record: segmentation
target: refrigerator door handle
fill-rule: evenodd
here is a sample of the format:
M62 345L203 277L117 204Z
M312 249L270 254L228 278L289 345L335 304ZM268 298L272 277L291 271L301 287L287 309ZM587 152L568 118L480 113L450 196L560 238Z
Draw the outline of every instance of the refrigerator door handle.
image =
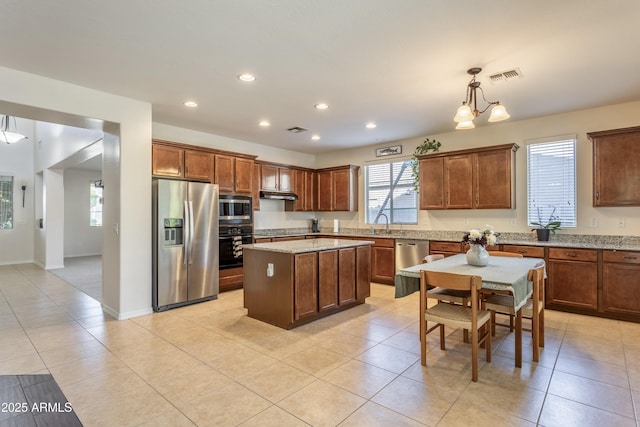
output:
M192 254L193 250L193 235L195 228L194 223L193 206L193 202L189 200L188 204L189 208L189 227L190 233L189 248L189 252L188 256L189 260L189 264L193 264L192 258L193 258Z
M191 246L191 232L192 232L190 219L189 202L184 201L185 233L184 239L183 258L183 263L187 266L189 259L189 249Z

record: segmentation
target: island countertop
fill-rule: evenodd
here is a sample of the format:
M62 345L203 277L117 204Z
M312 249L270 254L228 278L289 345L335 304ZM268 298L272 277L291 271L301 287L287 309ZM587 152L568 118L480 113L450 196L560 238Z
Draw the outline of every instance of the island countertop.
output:
M315 239L310 239L275 242L257 243L253 244L243 245L243 249L250 249L275 252L288 253L293 254L329 250L360 246L373 245L375 241L325 238L319 238Z

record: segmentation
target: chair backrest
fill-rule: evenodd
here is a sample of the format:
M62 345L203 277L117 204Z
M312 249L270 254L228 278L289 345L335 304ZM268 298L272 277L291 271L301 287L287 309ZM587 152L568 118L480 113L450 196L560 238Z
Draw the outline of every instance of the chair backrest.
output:
M472 322L475 326L479 304L479 290L481 289L482 281L481 277L477 276L458 274L443 272L434 272L422 270L420 284L420 312L423 313L428 310L427 297L427 287L430 286L458 290L463 290L470 291L471 295Z
M541 265L529 270L528 276L528 280L533 283L533 293L531 298L536 301L544 302L545 298L544 275L544 265Z
M428 255L424 257L422 262L425 263L433 262L439 260L443 259L446 257L442 254L431 254L433 255Z
M511 257L519 258L523 258L523 255L518 253L509 252L501 251L488 251L489 255L492 256Z

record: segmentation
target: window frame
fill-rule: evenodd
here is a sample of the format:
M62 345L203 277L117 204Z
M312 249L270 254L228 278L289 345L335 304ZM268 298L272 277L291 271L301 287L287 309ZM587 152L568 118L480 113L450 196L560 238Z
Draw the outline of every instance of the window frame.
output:
M365 223L371 225L381 222L379 218L381 212L389 217L389 224L406 225L417 225L419 220L418 195L413 187L412 162L410 158L396 158L385 161L381 161L369 162L365 164L364 182L365 204ZM389 179L388 188L385 199L379 209L374 214L369 207L371 196L370 178L371 168L381 167L385 166L389 167ZM412 194L413 198L413 205L408 208L400 208L394 206L394 197L390 197L396 189L404 189ZM402 221L397 219L400 211L407 209L415 210L415 221ZM398 171L394 170L394 164L401 164ZM401 171L400 177L396 174ZM379 186L378 191L382 188ZM395 186L393 182L395 179Z
M89 227L103 227L103 186L97 185L97 181L90 181L89 204ZM93 199L97 197L97 203L93 204ZM98 218L97 214L99 214L99 224L98 222ZM94 191L99 194L94 195ZM99 210L95 208L99 206Z
M7 174L0 174L0 230L12 230L14 227L14 213L15 211L14 206L15 190L14 192L15 180L15 176Z

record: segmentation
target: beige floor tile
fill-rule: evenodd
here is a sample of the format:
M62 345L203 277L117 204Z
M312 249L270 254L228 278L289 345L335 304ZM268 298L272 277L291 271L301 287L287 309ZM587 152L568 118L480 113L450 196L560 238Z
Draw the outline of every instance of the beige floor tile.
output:
M277 362L272 365L251 375L241 377L238 382L242 384L262 397L274 403L278 402L301 389L317 379L309 374L282 362Z
M356 360L352 360L321 377L322 379L332 384L351 392L368 400L398 376L396 374L369 364Z
M93 339L76 343L72 345L66 345L53 347L47 350L39 351L40 356L46 365L50 367L61 365L99 354L109 352L99 341Z
M292 356L284 360L284 362L303 371L315 376L319 377L345 363L350 359L348 357L336 352L319 347L314 347L295 354Z
M317 345L322 348L351 357L357 356L378 344L375 342L343 333L336 332L331 334L323 335L322 339L318 341Z
M565 373L556 371L552 377L548 393L550 394L598 408L630 418L634 418L634 412L632 399L630 389L616 386Z
M400 349L405 351L414 353L419 355L421 351L420 348L420 340L419 331L415 332L411 330L406 330L406 329L402 331L395 334L382 342L382 344Z
M370 400L395 412L427 425L436 425L439 421L447 412L459 396L457 394L440 388L431 386L400 376L388 385Z
M636 420L590 406L549 394L545 400L539 421L540 425L550 427L600 427L605 426L632 427L636 426Z
M516 368L514 360L493 355L491 363L485 363L478 374L483 383L508 386L519 388L522 387L530 387L543 392L547 391L553 371L554 370L535 363L523 363L521 368Z
M198 426L230 426L237 425L248 420L271 406L271 403L259 396L255 393L236 383L233 383L212 391L196 399L184 404L180 404L176 405L178 409Z
M158 354L151 353L147 354L138 353L134 359L128 359L124 361L130 368L147 381L173 376L185 371L201 366L202 362L179 349L169 351Z
M6 360L14 359L35 354L37 354L36 350L33 346L30 340L26 338L10 343L2 342L2 346L0 348L0 363Z
M3 360L0 364L0 375L34 374L33 373L47 369L39 355L35 351L15 358Z
M321 380L320 379L288 397L279 403L278 406L304 421L314 426L335 426L346 418L366 402L366 400L347 391Z
M232 379L237 380L242 377L249 376L255 373L263 371L276 363L276 359L266 356L248 348L241 349L241 351L226 355L207 362L207 364Z
M167 411L157 416L153 416L148 420L137 425L137 427L158 427L162 426L179 427L193 427L196 425L176 408L172 408Z
M489 407L482 405L478 405L468 400L460 400L455 403L438 424L438 427L467 427L471 424L475 427L519 427L536 426L535 422L525 420L506 413L498 407Z
M189 354L206 363L209 363L224 357L242 353L247 347L232 340L224 337L192 343L179 347L184 351Z
M417 427L425 425L395 412L375 403L369 401L357 410L339 425L341 427L359 427L363 426L372 427L388 427L390 426L399 427L403 426L408 427Z
M240 424L241 427L304 427L309 425L293 415L274 405L256 415L244 423Z
M374 324L357 320L352 320L347 322L339 327L340 331L350 335L353 335L370 341L381 342L399 332L403 328L390 328L386 326Z
M111 371L125 367L125 364L109 352L105 352L64 364L50 367L48 368L60 386L65 385L90 378L107 373Z
M557 371L571 374L614 385L627 388L629 387L629 376L626 369L622 366L611 364L604 362L600 362L596 360L572 356L569 354L561 354L558 358L555 369Z
M134 426L146 422L156 415L170 411L172 408L171 404L150 387L146 385L124 393L117 394L113 399L99 401L94 404L79 408L75 411L84 426Z
M389 371L399 374L408 368L420 359L420 354L412 353L382 344L379 344L356 357L356 359Z

